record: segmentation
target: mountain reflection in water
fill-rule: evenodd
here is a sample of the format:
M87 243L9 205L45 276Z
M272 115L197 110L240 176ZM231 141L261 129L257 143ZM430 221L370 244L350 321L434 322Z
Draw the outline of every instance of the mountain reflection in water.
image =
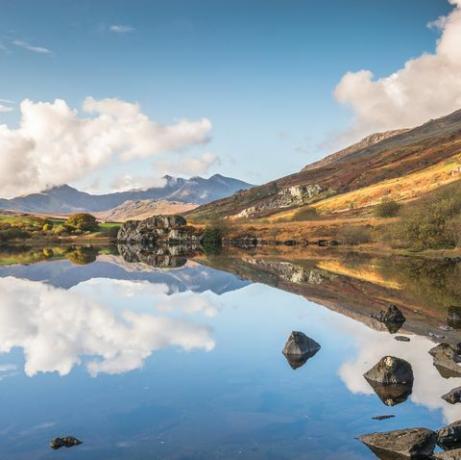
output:
M138 253L94 248L59 249L0 252L0 398L4 409L0 419L0 457L12 459L51 459L47 441L56 435L73 434L85 442L68 453L74 458L96 459L269 458L368 459L373 455L353 438L363 433L423 425L434 429L461 418L461 404L450 405L440 397L461 384L460 377L443 378L429 352L438 342L457 343L460 339L455 306L461 305L460 264L448 261L343 255L327 251L309 254L265 255L236 253L217 256L196 255L187 261L183 255ZM414 388L382 389L370 385L362 375L385 355L396 356L410 362L414 373ZM281 349L292 330L301 330L321 344L321 352L305 363L287 363ZM371 317L391 303L398 305L407 319L397 334L409 337L411 342L398 342L386 326ZM378 422L371 417L385 413L396 417Z

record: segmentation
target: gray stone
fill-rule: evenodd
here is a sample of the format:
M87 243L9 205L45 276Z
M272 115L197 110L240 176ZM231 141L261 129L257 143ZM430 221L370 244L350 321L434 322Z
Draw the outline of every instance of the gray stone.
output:
M414 378L411 365L405 360L391 356L385 356L372 368L363 375L370 382L374 382L385 385L395 384L408 385L413 383Z
M451 391L441 397L450 404L455 404L461 402L461 387L458 387L451 390Z
M55 438L50 441L50 448L54 449L55 450L62 448L60 447L64 447L68 448L76 446L82 444L82 442L76 438L72 436L67 436L63 437L59 437Z
M392 333L396 333L402 326L405 323L406 319L402 312L398 308L396 305L390 304L387 309L382 311L377 314L372 315L373 318L381 322L386 325L387 329Z
M283 353L292 368L295 369L302 366L308 359L312 357L320 350L321 346L314 340L308 337L304 333L297 331L293 331L290 335L283 349Z
M412 459L427 458L432 455L436 442L436 433L430 430L423 428L411 428L409 429L397 430L393 431L363 435L359 439L377 455L380 459L403 458Z
M437 444L445 450L447 450L461 447L461 420L460 420L446 426L442 428L437 431Z
M442 343L429 350L429 353L434 357L433 363L439 372L442 377L446 378L457 377L461 377L461 367L459 364L461 361L461 357L458 353L458 346L454 346L450 344L446 343Z

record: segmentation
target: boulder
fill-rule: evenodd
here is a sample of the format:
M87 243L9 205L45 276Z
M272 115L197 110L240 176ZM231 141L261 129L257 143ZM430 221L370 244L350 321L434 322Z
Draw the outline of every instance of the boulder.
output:
M460 420L446 426L442 428L437 431L437 444L445 450L447 450L461 447L461 420Z
M461 460L461 449L456 449L448 451L435 453L433 458L436 460Z
M381 322L386 326L390 333L396 333L402 326L405 323L406 319L402 312L398 308L396 305L390 304L387 310L383 310L376 314L372 315L373 318Z
M62 447L64 447L68 448L76 446L82 444L82 442L76 438L72 436L67 436L63 437L59 437L55 438L50 441L50 448L56 450Z
M413 383L403 384L381 384L373 381L367 380L370 385L373 389L377 395L385 405L391 407L401 403L405 402L412 392Z
M406 385L412 385L414 378L411 365L405 360L391 356L385 356L372 368L364 374L364 376L368 382L373 382L385 385L395 384Z
M446 378L457 377L461 377L461 367L459 364L461 361L461 357L458 353L458 347L447 343L442 343L429 350L429 352L433 357L433 363L439 372L442 377Z
M314 340L310 338L303 333L298 331L293 331L290 335L283 349L283 353L292 368L295 369L301 367L308 359L312 357L320 350L321 346Z
M368 447L381 459L400 458L407 458L411 459L426 458L432 455L436 442L436 433L430 430L423 428L412 428L379 433L374 433L360 436L359 440Z
M461 387L458 387L451 390L451 391L441 397L450 404L455 404L461 402Z

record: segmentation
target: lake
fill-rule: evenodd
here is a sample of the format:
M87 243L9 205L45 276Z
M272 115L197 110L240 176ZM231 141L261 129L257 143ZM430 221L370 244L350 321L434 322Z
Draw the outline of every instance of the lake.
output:
M435 365L428 351L441 341L457 342L460 325L447 320L448 306L461 304L461 264L456 261L374 257L326 251L258 254L240 253L212 256L178 257L120 256L117 251L96 251L86 248L60 252L55 249L19 251L3 254L0 277L0 458L9 460L68 459L366 459L376 458L356 437L365 433L418 426L435 429L461 418L461 404L449 405L441 396L461 384L461 373ZM411 393L393 400L374 391L362 374L388 354L409 361L415 378ZM301 331L321 345L320 351L294 370L281 351L292 330ZM398 305L408 319L395 334L370 316L391 303ZM79 446L52 451L48 441L60 435L73 435L84 442ZM395 340L396 334L410 338L409 343ZM385 420L372 419L383 414L396 416Z

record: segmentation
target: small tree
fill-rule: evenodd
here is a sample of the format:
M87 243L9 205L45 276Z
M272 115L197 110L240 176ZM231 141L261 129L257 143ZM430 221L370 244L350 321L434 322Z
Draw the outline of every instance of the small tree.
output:
M82 231L94 231L98 229L98 224L95 217L93 215L86 213L80 213L69 216L65 223L66 226Z
M397 215L401 207L399 203L398 203L394 200L389 199L385 199L376 207L375 211L375 215L378 217L387 218L393 217Z

